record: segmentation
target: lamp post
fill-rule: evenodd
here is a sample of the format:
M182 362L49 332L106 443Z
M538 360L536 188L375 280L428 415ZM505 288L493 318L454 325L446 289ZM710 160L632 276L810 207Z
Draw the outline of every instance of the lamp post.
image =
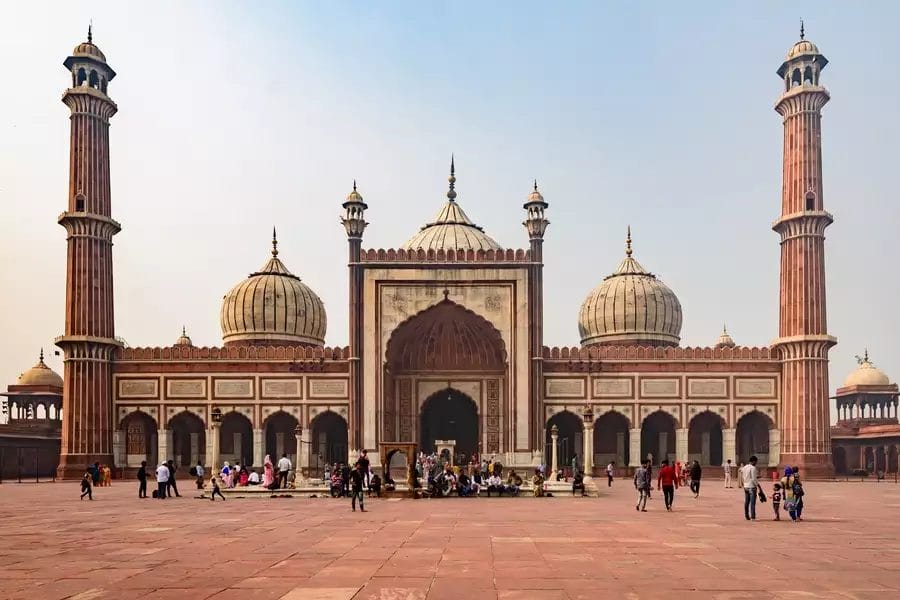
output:
M584 455L583 461L584 465L585 480L591 479L593 471L593 437L594 415L593 408L589 405L584 411L583 415L584 423L584 437L583 441Z
M309 448L303 439L303 427L298 423L294 430L295 439L297 451L296 456L297 465L295 467L296 478L299 480L306 480L309 476Z
M212 438L212 445L211 456L209 460L211 473L213 477L218 474L219 468L220 441L219 436L222 418L222 410L215 406L211 411L211 424L210 431Z
M551 446L551 468L550 479L552 480L555 478L559 468L558 463L558 426L554 423L551 427L550 431L552 448Z

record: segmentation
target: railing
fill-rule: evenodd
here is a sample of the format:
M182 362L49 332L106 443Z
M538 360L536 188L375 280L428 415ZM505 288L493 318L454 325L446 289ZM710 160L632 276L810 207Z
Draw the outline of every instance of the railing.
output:
M0 483L9 482L33 482L37 483L55 481L56 469L58 465L58 454L45 447L37 446L32 447L0 448Z

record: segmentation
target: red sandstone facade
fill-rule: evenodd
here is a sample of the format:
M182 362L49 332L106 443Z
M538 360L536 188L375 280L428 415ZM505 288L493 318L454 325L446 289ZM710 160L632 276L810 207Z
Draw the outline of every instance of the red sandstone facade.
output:
M305 471L386 442L419 443L430 425L425 413L449 394L469 410L470 452L500 455L505 465L524 467L549 461L550 431L554 424L566 444L560 451L561 465L572 457L589 470L614 459L620 467L635 466L648 454L716 465L760 455L762 465L794 464L825 474L830 466L827 351L836 341L826 334L823 230L833 219L823 208L821 186L820 110L829 95L817 82L825 60L812 45L800 40L780 70L786 89L775 108L785 117L783 216L773 226L782 237L780 329L773 348L722 347L688 348L633 342L559 349L543 347L543 245L548 205L535 187L525 204L529 249L500 249L458 209L452 170L447 219L427 225L481 232L476 247L363 250L366 205L355 187L344 203L342 220L348 239L350 345L346 348L273 346L246 340L215 348L195 348L185 334L172 348L121 348L114 335L111 239L120 227L111 217L108 127L116 106L105 93L114 72L90 40L65 61L74 82L63 98L72 111L70 201L60 220L68 235L66 330L57 342L66 351L61 476L79 476L88 462L99 461L125 468L174 457L180 464L199 461L214 468L222 459L260 466L263 455L285 452Z

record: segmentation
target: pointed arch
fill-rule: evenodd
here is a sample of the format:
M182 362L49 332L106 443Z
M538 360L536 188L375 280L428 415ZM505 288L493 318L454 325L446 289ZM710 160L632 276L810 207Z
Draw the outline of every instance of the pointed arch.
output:
M500 333L489 321L470 310L446 298L440 302L408 318L395 329L386 346L386 360L393 373L423 371L460 371L467 370L490 371L501 371L505 369L507 358L505 346Z

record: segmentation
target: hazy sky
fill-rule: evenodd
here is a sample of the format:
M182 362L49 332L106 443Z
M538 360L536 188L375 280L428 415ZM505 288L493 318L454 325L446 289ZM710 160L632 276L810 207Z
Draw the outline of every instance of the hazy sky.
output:
M369 206L364 247L397 247L438 211L444 199L449 155L456 154L459 202L504 247L528 247L521 206L535 177L550 205L545 250L545 344L578 345L577 314L582 300L622 259L625 225L632 224L636 258L673 288L684 307L683 345L711 345L725 322L739 345L767 345L777 334L779 239L770 227L780 210L782 126L772 107L782 87L775 71L798 36L799 21L830 61L822 80L834 96L823 116L824 203L836 220L826 233L829 329L841 342L831 353L831 388L838 386L867 345L877 366L900 378L897 258L896 141L900 130L897 20L900 2L818 2L808 2L399 2L152 2L1 2L0 54L7 58L0 104L0 287L0 385L8 385L64 330L65 232L55 221L67 204L69 119L60 96L70 80L61 63L94 22L94 39L118 74L108 91L120 108L111 126L113 217L123 224L114 248L117 333L134 346L171 345L185 323L196 345L220 344L219 309L223 294L266 261L272 224L279 226L280 257L322 297L328 310L328 345L348 343L346 238L337 217L355 177Z

